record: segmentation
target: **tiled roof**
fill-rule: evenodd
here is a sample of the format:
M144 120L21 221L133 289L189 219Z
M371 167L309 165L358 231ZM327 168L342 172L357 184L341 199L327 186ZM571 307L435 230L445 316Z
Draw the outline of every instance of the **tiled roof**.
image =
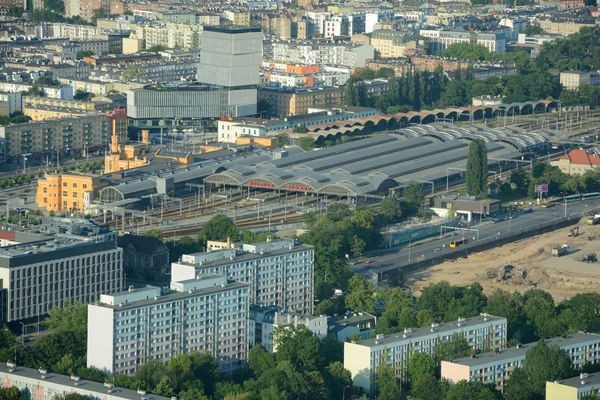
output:
M591 167L600 166L600 156L593 154L588 154L585 150L577 149L578 150L573 150L567 154L562 157L561 156L561 160L569 160L571 164L591 166Z

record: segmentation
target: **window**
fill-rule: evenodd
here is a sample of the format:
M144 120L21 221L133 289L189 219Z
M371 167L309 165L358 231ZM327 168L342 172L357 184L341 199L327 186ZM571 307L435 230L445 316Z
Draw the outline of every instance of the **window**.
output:
M63 187L67 187L67 183L65 182L63 182Z
M73 183L73 188L77 188L77 183Z
M87 184L84 184L82 185L83 189L87 189Z
M65 197L68 196L68 192L67 191L63 191L63 194L61 194Z
M77 195L77 192L73 192L72 194L74 198L75 197L76 199Z

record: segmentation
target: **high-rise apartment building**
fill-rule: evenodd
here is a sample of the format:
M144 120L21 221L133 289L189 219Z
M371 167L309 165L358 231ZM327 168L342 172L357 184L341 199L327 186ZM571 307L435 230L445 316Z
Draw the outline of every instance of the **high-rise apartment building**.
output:
M130 288L126 291L109 295L102 295L99 301L88 306L88 340L87 367L96 367L111 373L133 374L139 366L152 359L167 361L175 356L195 351L208 353L216 359L222 371L227 374L240 367L244 366L247 360L248 344L247 320L248 316L248 284L233 281L222 275L206 275L171 283L170 291L150 286L139 289Z
M54 306L63 307L66 301L91 303L102 293L113 293L122 290L123 269L122 264L122 249L118 248L116 242L116 233L110 231L106 225L100 225L88 220L73 218L44 218L40 229L34 231L16 231L14 241L18 243L0 248L0 320L7 322L16 321L44 315Z
M373 393L377 386L377 368L383 360L393 369L396 376L401 379L405 376L407 366L411 355L418 352L422 352L433 355L437 344L450 341L455 334L464 338L473 350L486 350L501 349L506 346L507 334L507 319L488 315L482 315L469 318L460 318L456 321L448 322L417 329L405 329L404 333L400 333L388 335L378 335L374 338L359 341L352 343L348 342L344 343L344 367L351 372L354 386L362 388L366 393ZM382 358L387 352L387 360Z
M172 280L177 281L191 279L197 276L217 274L225 275L233 279L249 284L249 304L270 305L279 306L282 310L305 314L312 314L314 302L313 285L314 277L313 272L314 248L310 246L297 244L292 240L285 240L281 239L251 245L243 244L242 249L232 248L204 253L198 253L182 256L181 261L172 263Z
M311 44L303 43L275 42L273 45L273 58L275 62L294 64L327 65L332 66L341 66L353 68L364 68L368 59L374 59L374 47L370 45L361 45L328 43L315 43Z

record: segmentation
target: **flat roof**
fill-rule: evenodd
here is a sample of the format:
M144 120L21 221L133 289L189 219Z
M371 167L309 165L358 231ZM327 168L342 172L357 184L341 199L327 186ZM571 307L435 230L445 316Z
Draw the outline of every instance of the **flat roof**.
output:
M261 27L251 27L236 25L224 25L222 26L206 26L202 29L205 31L209 31L222 33L235 34L247 33L256 32L261 32Z
M384 336L383 338L370 338L356 342L355 344L370 347L374 347L397 343L404 340L412 341L424 337L430 336L435 333L437 335L454 331L467 329L467 328L483 324L491 324L495 322L502 322L506 323L506 318L487 315L488 316L481 315L462 319L459 326L458 320L441 323L434 327L434 332L431 331L432 327L424 327L411 330L411 332L406 334L406 338L403 337L403 333L398 333Z
M108 395L107 388L102 383L81 379L75 388L70 376L56 374L49 371L45 376L45 381L51 384L64 386L64 392L68 394L72 391L86 395L91 395L98 398L104 398ZM41 376L37 370L20 366L11 373L5 363L0 363L0 376L19 377L31 379L33 384L38 384L41 380ZM110 394L111 398L115 399L132 400L140 400L140 395L136 391L119 387L115 387ZM147 400L170 400L170 398L155 395L147 393ZM24 389L24 385L18 389Z
M586 378L581 379L581 375L571 378L558 381L554 382L562 385L576 388L579 390L587 388L591 386L600 386L600 373L589 373Z

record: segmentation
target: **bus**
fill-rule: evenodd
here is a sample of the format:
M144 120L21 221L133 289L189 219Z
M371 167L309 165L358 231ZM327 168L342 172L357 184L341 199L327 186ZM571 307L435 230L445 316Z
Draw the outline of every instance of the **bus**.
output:
M463 245L468 243L468 239L464 238L462 239L461 239L450 242L450 248L455 248Z

